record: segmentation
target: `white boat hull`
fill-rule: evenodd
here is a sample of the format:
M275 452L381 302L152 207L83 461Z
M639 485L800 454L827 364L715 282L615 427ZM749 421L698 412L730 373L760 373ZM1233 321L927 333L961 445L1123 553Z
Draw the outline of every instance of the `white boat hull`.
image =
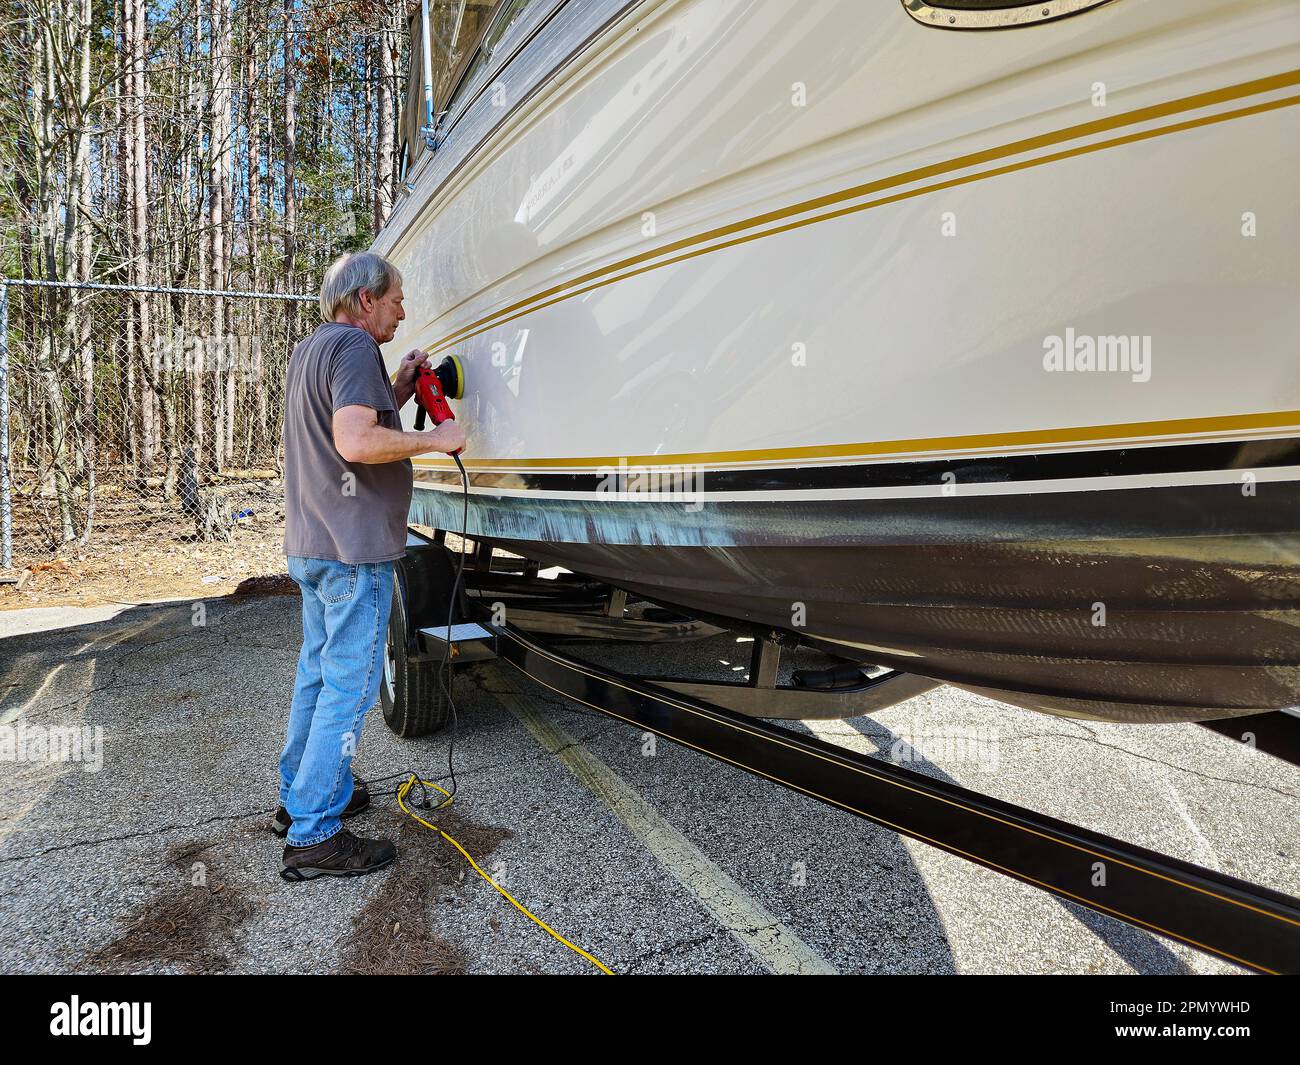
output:
M787 629L1042 709L1137 721L1223 716L1300 703L1300 487L1300 105L1300 12L1293 3L1123 0L1043 25L976 34L923 27L896 4L680 1L639 4L596 34L566 7L496 79L504 97L537 82L525 102L494 116L487 91L461 117L375 245L404 271L409 315L388 359L416 345L463 359L472 532L680 605ZM459 474L440 458L417 462L416 516L459 527ZM558 72L536 75L565 51L565 38L590 42ZM1096 603L1128 621L1094 624ZM941 580L945 551L964 561Z

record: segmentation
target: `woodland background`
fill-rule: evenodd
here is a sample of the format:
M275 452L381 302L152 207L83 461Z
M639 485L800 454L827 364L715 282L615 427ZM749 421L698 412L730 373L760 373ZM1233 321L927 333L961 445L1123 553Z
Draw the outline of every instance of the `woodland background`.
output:
M392 207L399 178L399 113L409 51L404 0L4 0L0 76L10 89L0 97L0 268L4 277L129 285L130 293L9 286L7 304L16 567L89 547L93 538L121 540L167 526L200 540L229 540L239 522L275 520L284 367L291 347L319 320L315 303L150 293L145 286L314 294L324 266L340 252L366 247Z

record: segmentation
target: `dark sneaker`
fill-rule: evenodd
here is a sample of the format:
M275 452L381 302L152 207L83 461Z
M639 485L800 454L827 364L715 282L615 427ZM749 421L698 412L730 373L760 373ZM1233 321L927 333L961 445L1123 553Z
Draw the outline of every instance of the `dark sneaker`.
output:
M342 830L319 844L301 847L286 845L279 873L286 880L301 881L324 876L360 876L382 869L393 862L397 854L395 845L390 840L358 838L346 829Z
M353 780L354 786L352 796L346 808L340 816L345 820L356 816L366 810L370 804L371 798L366 783L354 775ZM285 837L292 824L292 819L283 806L278 806L271 827L273 832L280 837Z

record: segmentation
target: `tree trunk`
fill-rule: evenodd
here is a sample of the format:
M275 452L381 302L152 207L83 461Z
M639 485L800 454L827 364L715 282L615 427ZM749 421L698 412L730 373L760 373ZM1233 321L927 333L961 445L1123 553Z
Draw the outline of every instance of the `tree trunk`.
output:
M213 0L210 21L211 89L210 101L211 149L209 184L211 192L211 252L209 286L218 290L226 289L228 245L227 240L229 216L227 177L231 130L229 73L230 29L229 0ZM218 472L225 467L228 453L229 381L226 377L226 303L223 297L213 297L211 321L214 389L216 402L213 442L214 467Z
M151 471L158 439L156 390L151 369L151 302L148 293L139 290L149 285L150 263L148 211L148 174L149 166L145 113L148 89L146 65L147 18L145 0L125 0L127 7L126 24L129 37L129 78L131 106L129 139L132 146L129 157L131 220L131 284L138 288L133 294L136 330L134 358L139 360L143 379L150 387L142 390L142 408L140 468L142 484Z
M260 267L260 182L261 142L256 103L257 99L258 70L257 37L254 31L252 13L254 9L250 4L247 26L244 87L245 105L245 127L247 131L247 217L246 234L249 281L252 291L259 291L262 283ZM254 329L249 331L252 357L246 380L254 398L255 410L249 428L245 464L251 466L265 446L267 431L267 401L260 347L260 330ZM261 321L260 306L255 303L245 311L246 318L254 322Z
M187 336L186 354L192 389L191 400L191 419L192 455L185 467L197 484L203 466L206 438L206 406L204 385L206 366L205 353L196 336ZM195 125L199 132L195 177L199 207L199 232L197 272L199 287L204 287L208 284L211 236L210 200L206 197L205 162L202 147L201 133L205 123L204 109L198 92L192 94ZM203 0L195 0L194 33L196 44L201 39L204 14Z
M378 146L376 156L374 208L374 229L376 233L382 228L391 212L394 198L394 112L393 79L396 60L395 36L388 24L390 19L386 18L378 39L379 68L375 86Z
M90 0L79 0L80 65L78 93L81 113L80 131L78 140L77 211L76 238L78 279L86 283L92 279L93 259L93 238L90 223L90 195L91 181L89 124L90 120L92 8ZM79 466L87 482L87 518L82 535L84 541L90 534L93 512L94 466L98 458L98 440L94 383L94 348L92 336L92 303L88 296L77 318L77 346L80 363L79 417L82 445L79 451Z
M295 267L297 216L295 180L297 136L296 123L296 51L294 13L294 0L283 0L284 20L285 136L284 155L284 284L286 293L296 291ZM292 350L297 332L296 304L286 300L287 353Z

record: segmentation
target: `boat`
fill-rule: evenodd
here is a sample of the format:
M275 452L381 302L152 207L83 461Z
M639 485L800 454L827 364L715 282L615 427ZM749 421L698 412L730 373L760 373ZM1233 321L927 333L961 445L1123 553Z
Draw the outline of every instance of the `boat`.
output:
M1300 705L1300 7L1289 0L1007 0L819 0L506 0L423 4L412 9L412 72L403 114L403 195L372 246L402 270L408 317L385 355L391 368L413 346L463 362L469 537L686 612L757 630L1050 714L1132 723L1209 721ZM416 460L412 522L460 530L462 474L446 455Z

